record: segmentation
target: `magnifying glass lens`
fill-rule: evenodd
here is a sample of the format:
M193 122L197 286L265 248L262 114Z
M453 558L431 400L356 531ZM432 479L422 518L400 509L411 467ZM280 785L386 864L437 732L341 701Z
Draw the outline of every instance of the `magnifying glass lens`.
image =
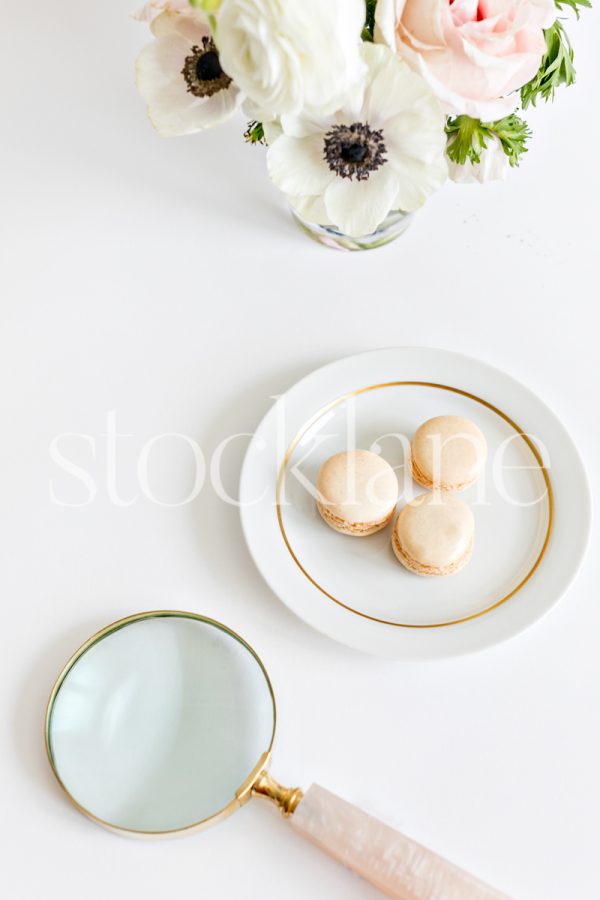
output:
M71 664L54 697L49 713L48 742L52 762L62 785L82 809L107 824L134 831L160 833L190 827L224 810L272 743L276 710L267 676L253 651L232 633L206 620L171 615L138 619L103 633Z

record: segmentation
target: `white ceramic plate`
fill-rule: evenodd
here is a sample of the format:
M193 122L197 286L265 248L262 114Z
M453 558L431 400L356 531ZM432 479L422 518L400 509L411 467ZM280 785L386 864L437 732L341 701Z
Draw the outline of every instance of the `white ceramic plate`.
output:
M589 487L580 457L564 426L538 398L511 377L479 361L455 353L427 348L395 348L369 352L335 362L310 374L281 397L260 424L244 461L240 492L242 524L250 552L267 582L290 609L318 630L343 643L366 652L406 659L437 658L479 650L515 635L544 615L565 592L582 562L589 536L591 516ZM485 472L478 484L460 495L473 509L476 525L475 548L471 562L460 572L445 578L423 578L407 572L397 561L390 547L391 527L366 539L341 535L328 528L317 513L313 492L317 471L327 456L356 446L380 452L397 471L401 494L398 507L422 491L405 470L406 445L419 424L434 415L464 415L478 424L488 440L489 454Z

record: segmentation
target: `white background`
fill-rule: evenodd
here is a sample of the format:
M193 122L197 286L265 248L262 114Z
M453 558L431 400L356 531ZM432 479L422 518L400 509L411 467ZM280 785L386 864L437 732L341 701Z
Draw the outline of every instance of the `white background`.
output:
M129 18L126 2L4 3L1 23L2 153L1 488L1 799L2 894L11 900L144 897L369 898L375 892L298 839L269 805L256 801L221 826L182 841L147 843L122 840L86 821L62 798L45 761L41 725L47 693L64 660L91 632L122 615L153 607L185 607L223 619L253 643L269 668L279 700L279 731L272 772L285 783L307 786L313 779L376 813L519 899L582 900L599 896L600 620L597 533L583 572L562 604L527 634L482 654L441 663L405 665L362 656L310 631L272 595L253 566L243 543L237 512L206 487L194 503L175 508L153 504L139 492L134 466L144 442L162 432L182 432L196 438L208 457L223 437L253 429L275 396L317 365L360 350L395 344L437 345L479 356L530 385L563 417L587 462L595 491L600 450L598 348L598 13L571 29L577 52L580 84L531 117L536 137L522 166L507 183L482 189L449 185L432 200L400 242L369 254L335 254L299 234L265 173L263 149L243 146L240 121L207 135L164 141L152 132L133 84L133 61L148 32ZM192 489L190 450L176 440L161 442L151 460L152 488L163 501L178 502ZM96 448L77 437L63 448L93 475L98 490L93 502L76 508L51 502L49 489L69 504L87 500L86 488L51 462L48 445L63 431L91 434ZM107 495L106 425L112 409L119 429L118 490L129 506L116 506ZM241 439L224 457L225 484L235 490L245 443Z

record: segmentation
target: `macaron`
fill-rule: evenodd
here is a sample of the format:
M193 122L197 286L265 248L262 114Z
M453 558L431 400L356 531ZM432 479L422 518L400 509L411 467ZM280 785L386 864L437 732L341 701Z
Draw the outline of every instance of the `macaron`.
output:
M337 453L324 462L319 471L316 484L317 494L317 508L324 521L332 528L340 533L361 537L373 534L384 528L392 519L398 497L398 483L394 470L383 458L372 452L361 449Z
M418 575L443 576L454 574L464 567L471 557L474 541L474 518L470 508L452 493L429 492L420 495L406 505L401 511L394 525L392 536L392 547L397 558L408 570Z
M481 430L469 419L458 416L438 416L428 420L421 425L416 432L411 443L411 465L412 475L416 482L425 488L446 491L462 491L477 481L483 469L487 455L487 442Z

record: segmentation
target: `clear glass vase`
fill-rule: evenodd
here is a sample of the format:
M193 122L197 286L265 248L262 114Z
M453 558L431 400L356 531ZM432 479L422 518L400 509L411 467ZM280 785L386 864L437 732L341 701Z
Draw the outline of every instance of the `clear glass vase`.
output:
M309 237L325 246L335 249L351 251L372 249L383 246L394 240L406 231L410 224L414 214L400 211L391 211L388 215L373 233L359 237L351 237L337 230L334 226L316 224L305 220L292 208L292 214L300 227Z

